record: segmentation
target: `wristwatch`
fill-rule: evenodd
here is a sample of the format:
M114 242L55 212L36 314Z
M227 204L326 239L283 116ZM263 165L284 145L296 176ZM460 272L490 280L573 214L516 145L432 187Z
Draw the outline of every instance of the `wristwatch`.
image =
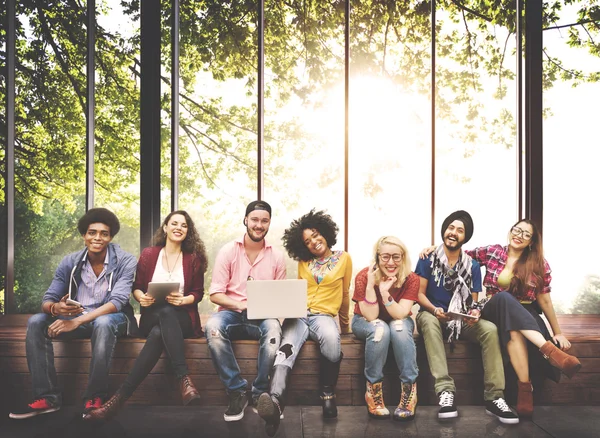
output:
M388 297L388 301L383 305L386 307L388 307L394 303L394 300L392 296L390 294Z

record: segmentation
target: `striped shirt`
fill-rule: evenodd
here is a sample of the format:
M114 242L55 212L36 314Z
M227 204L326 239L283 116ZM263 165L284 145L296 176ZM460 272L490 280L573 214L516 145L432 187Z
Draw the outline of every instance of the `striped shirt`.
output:
M107 301L109 285L109 278L106 274L109 261L109 255L107 250L102 271L97 277L88 258L83 265L81 275L81 281L78 286L77 299L86 310L91 310L99 307Z

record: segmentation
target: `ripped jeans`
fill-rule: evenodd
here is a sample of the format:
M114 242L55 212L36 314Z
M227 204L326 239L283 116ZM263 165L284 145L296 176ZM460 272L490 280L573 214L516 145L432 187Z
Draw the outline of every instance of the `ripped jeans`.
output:
M365 341L365 366L364 373L367 380L372 384L380 382L384 379L383 369L388 357L388 350L392 348L399 374L400 379L402 383L414 383L418 375L418 368L416 358L416 348L413 337L414 322L411 316L401 320L394 320L387 322L377 319L370 322L360 315L354 315L352 322L352 330L356 337Z
M272 368L276 353L281 341L281 326L278 319L248 320L246 310L240 313L228 310L221 310L210 317L205 327L205 333L212 360L215 368L228 393L245 390L248 382L241 376L240 369L232 348L231 340L238 339L252 339L259 340L259 350L257 364L257 376L253 383L252 390L253 397L257 397L263 392L269 391L269 374Z
M275 361L275 365L283 365L293 368L294 364L303 345L309 338L317 342L321 353L325 358L331 362L339 362L341 358L341 344L340 335L336 321L331 315L325 314L308 314L306 318L286 319L283 324L283 337Z

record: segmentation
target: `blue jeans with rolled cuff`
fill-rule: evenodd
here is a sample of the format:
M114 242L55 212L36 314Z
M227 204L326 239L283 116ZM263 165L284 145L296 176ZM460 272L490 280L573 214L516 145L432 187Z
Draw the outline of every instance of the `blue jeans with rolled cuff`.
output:
M118 337L125 335L127 331L127 319L125 313L117 312L99 316L94 320L77 328L70 332L60 334L55 339L62 340L83 339L90 338L92 350L87 388L84 394L84 400L99 396L104 400L108 395L110 367L114 350ZM62 396L57 384L57 379L54 361L54 352L52 339L47 336L47 329L57 318L44 313L32 315L28 322L26 338L26 352L29 370L32 378L32 390L34 399L45 397L54 405L60 405L62 401Z

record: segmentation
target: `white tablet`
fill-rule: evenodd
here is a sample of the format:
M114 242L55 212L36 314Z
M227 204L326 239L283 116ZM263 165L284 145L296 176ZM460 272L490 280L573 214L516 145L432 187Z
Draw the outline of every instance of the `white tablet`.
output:
M464 318L475 319L479 318L476 316L461 313L453 312L447 312L444 314L454 319L461 320Z
M148 288L147 295L153 297L157 302L164 301L166 297L172 292L179 292L180 282L148 282Z

